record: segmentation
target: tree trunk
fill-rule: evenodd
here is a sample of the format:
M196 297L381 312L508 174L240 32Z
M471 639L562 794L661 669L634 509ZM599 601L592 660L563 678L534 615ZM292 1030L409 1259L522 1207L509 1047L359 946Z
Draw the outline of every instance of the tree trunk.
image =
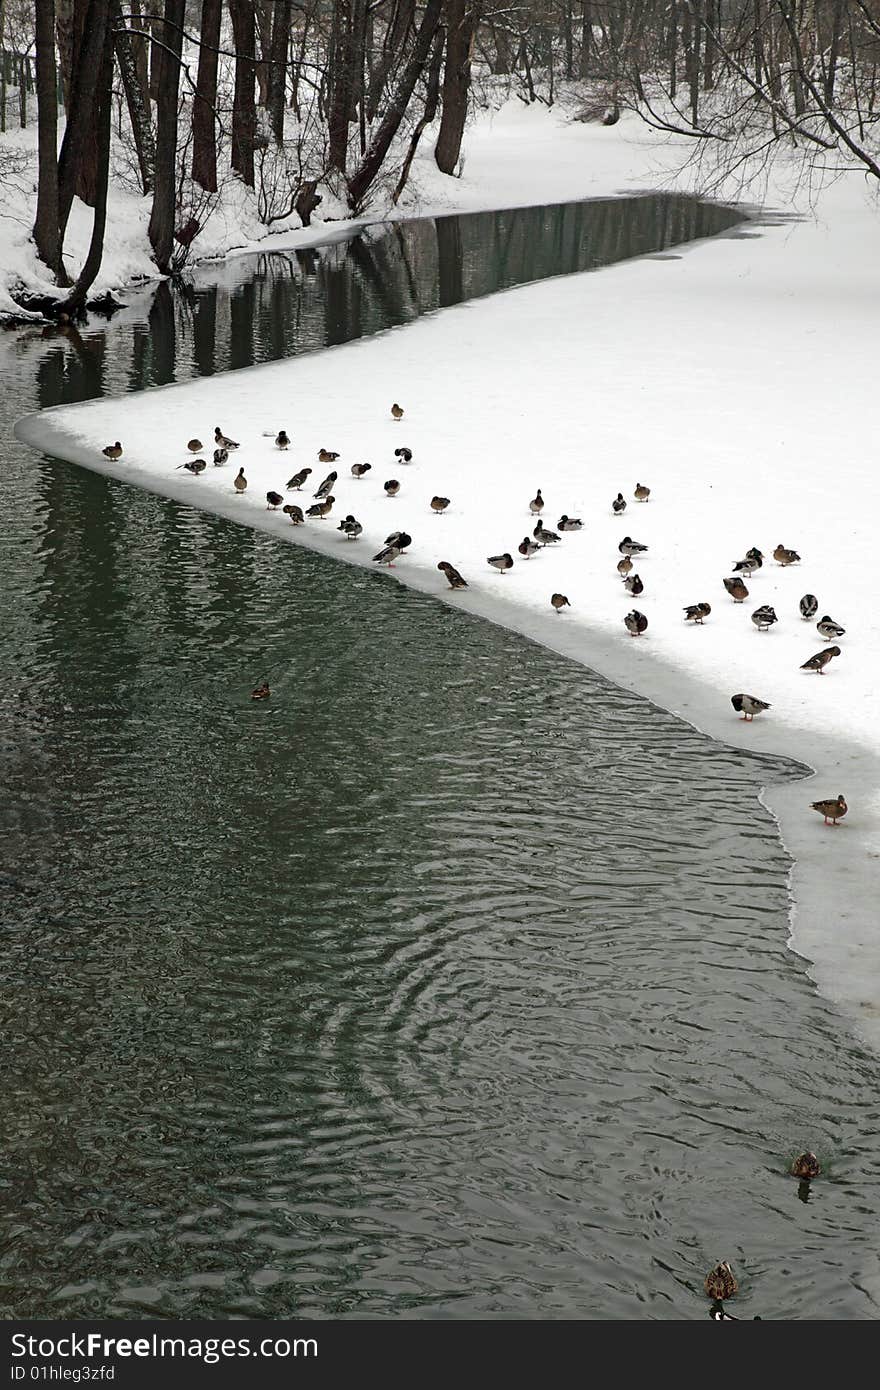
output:
M57 134L57 80L55 56L55 0L36 0L35 16L38 122L38 188L37 207L33 235L38 254L43 262L52 270L58 284L65 286L67 279L62 260L62 244L59 231L58 157Z
M327 116L329 149L328 158L331 167L345 174L347 159L349 113L352 103L353 69L351 59L352 17L350 0L335 0L331 32L329 64L330 91Z
M268 102L268 111L271 130L276 144L281 146L284 136L285 98L287 65L290 42L292 0L276 0L275 4L271 39Z
M93 108L94 93L99 81L108 17L109 0L88 0L83 19L82 42L75 46L75 60L72 68L66 127L59 157L59 231L62 244L74 196L81 184L81 179L87 159L94 172L95 141L88 138L94 135Z
M138 69L138 61L132 38L124 22L121 0L111 0L109 20L112 31L113 43L124 89L137 156L143 194L149 193L153 186L155 159L155 151L149 102L144 103L144 89Z
M95 196L93 228L88 254L70 296L59 307L59 311L74 315L82 310L88 293L99 272L103 255L109 176L112 102L113 40L108 28L105 32L105 42L94 105L97 142L96 161L97 174Z
M217 101L218 50L220 43L222 0L202 0L201 35L203 43L200 47L198 73L192 112L193 149L192 156L192 179L205 190L212 193L217 191L216 105Z
M235 64L235 85L233 103L231 166L249 187L255 187L254 154L256 134L255 82L256 65L255 54L255 15L252 0L228 0L233 27L233 38L236 55Z
M440 172L453 175L458 161L467 113L468 95L470 86L472 41L477 21L477 8L473 0L446 0L445 8L446 24L446 54L442 93L442 117L435 149L435 160Z
M408 148L392 198L392 204L397 204L408 179L410 169L419 143L424 130L435 119L439 103L440 87L440 73L444 48L444 35L438 31L434 40L429 63L425 104L423 112L412 133Z
M176 203L176 165L178 122L178 101L185 0L164 0L163 20L157 37L163 46L159 50L161 57L158 70L157 128L154 193L148 232L156 263L161 273L166 274L171 271Z
M74 0L57 0L55 8L55 30L57 43L62 90L65 112L69 113L70 101L70 91L73 62L74 12Z
M825 98L827 105L831 106L833 102L837 68L840 52L843 27L843 15L845 7L845 0L835 0L833 11L832 29L828 53L827 65L824 80Z
M255 0L254 6L256 31L256 39L258 40L259 60L256 64L255 72L257 85L257 104L268 111L270 99L271 71L270 72L272 32L272 15L274 0Z

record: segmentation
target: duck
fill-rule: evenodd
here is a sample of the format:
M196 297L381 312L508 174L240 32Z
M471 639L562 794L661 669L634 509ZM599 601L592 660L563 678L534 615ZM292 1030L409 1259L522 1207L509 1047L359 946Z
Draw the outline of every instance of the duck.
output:
M228 460L228 451L224 448L218 448L214 450L213 457L213 463L215 467L221 467L225 465Z
M802 619L808 621L814 617L818 610L818 599L814 594L807 593L799 600L799 608Z
M363 526L353 515L349 514L340 523L338 529L344 532L348 540L357 540L363 531Z
M830 662L832 658L841 654L841 649L837 646L831 646L815 654L801 665L800 669L811 671L815 671L820 674L824 674L824 669Z
M731 568L735 574L744 574L749 578L756 569L760 568L760 562L749 556L740 560L733 562Z
M319 487L313 495L315 498L320 499L327 496L331 491L337 479L338 475L336 471L332 471L322 482Z
M752 721L756 715L772 707L769 703L761 700L751 695L743 693L738 693L731 697L731 703L735 711L742 714L742 718L747 721Z
M731 578L724 578L723 583L725 588L736 603L742 603L749 595L749 590L741 578L738 575Z
M334 496L330 495L310 506L306 511L306 516L321 519L325 519L329 515L335 500Z
M763 554L758 547L752 547L745 552L747 557L755 561L755 568L761 568L763 563Z
M525 536L518 546L518 552L526 560L530 559L534 554L539 552L542 547L536 542Z
M644 590L644 586L638 574L634 574L624 578L624 586L629 593L634 596L638 596L642 594Z
M412 543L412 539L409 534L402 530L398 530L392 532L385 540L385 545L396 545L403 553Z
M560 593L552 593L550 601L552 606L558 615L565 606L571 606L567 597Z
M812 1151L806 1151L794 1159L789 1169L789 1173L801 1180L809 1180L820 1176L821 1168L818 1158Z
M634 492L634 498L640 502L647 502L649 499L651 491L650 487L637 483Z
M282 509L283 513L289 516L290 521L294 525L299 525L304 524L304 515L302 510L298 505L292 504L286 504Z
M400 482L395 479L390 479L384 483L384 490L388 497L395 497L400 491Z
M230 451L236 450L240 447L238 442L231 439L223 434L219 426L215 426L214 441L216 446L225 448Z
M240 467L239 471L233 481L233 485L237 493L241 496L248 486L243 467Z
M394 456L404 463L407 464L411 463L413 455L411 449L404 446L402 446L394 449Z
M795 550L787 548L781 543L774 548L773 556L777 563L784 567L799 562L801 558Z
M539 515L543 510L545 504L542 495L540 487L536 493L536 495L529 503L530 512L534 515Z
M197 438L194 437L188 441L187 448L191 453L198 454L202 453L203 447L202 442Z
M560 538L557 532L544 528L543 523L539 520L533 531L533 537L543 545L548 545L558 543Z
M399 557L402 552L401 548L393 544L384 546L373 558L373 561L390 567L394 567L394 561Z
M507 571L513 567L513 559L509 553L506 553L486 558L490 565L498 570L502 575Z
M569 517L563 514L557 524L559 531L564 532L570 532L579 531L583 526L583 522L580 518Z
M291 442L285 430L281 429L275 437L275 444L278 449L283 450L287 450Z
M846 630L827 615L825 615L816 624L819 634L826 639L838 638L844 636Z
M617 496L612 502L612 510L614 514L619 515L625 511L627 505L622 493L618 492Z
M330 451L323 447L318 450L318 460L323 463L334 462L339 458L339 452Z
M287 490L301 490L304 484L312 471L312 468L305 467L300 470L289 479L286 485Z
M649 546L635 541L627 535L619 544L618 549L622 555L630 556L647 552Z
M458 570L447 561L440 561L436 567L444 573L448 581L450 588L454 590L468 587L467 583Z
M646 631L648 624L648 620L645 615L634 609L624 617L624 621L626 628L632 637L640 636Z
M264 681L254 688L251 693L251 700L261 700L269 698L270 693L270 689L268 681Z
M722 1261L709 1271L704 1282L704 1289L707 1296L718 1301L731 1298L738 1292L738 1284L728 1261Z
M691 621L702 626L705 618L711 613L711 604L704 602L700 602L693 605L689 605L684 608L685 617L685 621Z
M123 450L121 443L117 440L114 444L104 447L102 452L105 457L112 461L116 461L121 457Z
M371 470L371 464L368 462L364 463L356 463L351 466L351 474L354 478L359 479L363 477L367 472Z
M283 502L283 495L270 489L266 494L267 498L267 509L277 509Z
M178 466L184 468L192 474L198 476L204 471L207 466L206 460L202 458L189 460Z
M762 605L751 614L751 620L759 631L767 631L774 624L778 621L774 608L770 605Z
M823 815L825 824L830 823L834 825L847 814L848 808L845 798L842 794L834 799L820 800L811 804L811 809Z
M627 575L630 573L633 568L633 561L628 556L624 556L617 564L617 570L621 577L625 580Z
M435 514L440 515L447 509L450 504L450 499L438 495L434 495L431 500L430 505Z
M403 418L404 410L396 401L391 407L391 414L394 420L398 422Z

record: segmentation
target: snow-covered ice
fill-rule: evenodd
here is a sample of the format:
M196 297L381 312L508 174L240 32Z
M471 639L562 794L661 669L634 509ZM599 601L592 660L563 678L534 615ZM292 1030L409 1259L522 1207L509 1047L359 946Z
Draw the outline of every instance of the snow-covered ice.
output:
M815 215L752 228L655 257L512 290L344 347L176 387L47 412L18 426L23 438L52 452L353 563L369 564L392 529L409 531L413 546L391 574L452 604L491 618L594 667L732 745L785 755L817 768L816 779L768 789L767 799L795 861L793 946L811 960L823 989L847 1006L863 1035L880 1044L880 945L876 928L880 818L880 635L873 550L880 503L874 416L880 295L876 210L855 174L822 190ZM561 127L552 116L531 112L473 136L460 206L496 206L659 185L657 167L673 168L678 150L625 120L616 128ZM307 494L284 493L302 506L332 466L339 471L332 517L295 528L265 497L305 464L313 469ZM800 670L802 661L829 643L799 614L798 600L809 591L846 630L841 655L821 677ZM515 547L535 526L527 504L539 486L546 500L543 522L554 530L562 513L583 518L585 526L525 563ZM637 600L626 592L617 573L618 543L627 534L650 546L636 566L646 588ZM752 545L765 553L744 605L733 604L721 581ZM839 829L825 828L809 802L844 792L852 809ZM212 468L210 447L216 423L243 443L224 469ZM751 724L738 720L729 698L743 690L773 706ZM197 479L179 468L193 434L204 440L209 468ZM759 604L773 604L780 621L768 632L758 632L749 616ZM449 559L466 577L470 588L453 594L436 564ZM713 608L704 627L684 623L682 607L705 599ZM630 638L622 619L635 606L650 620L645 637ZM783 569L771 557L778 542L799 551L801 563ZM516 563L508 575L489 568L486 557L509 549ZM349 511L365 526L355 543L335 528ZM119 437L126 448L122 462L108 465L100 449ZM294 447L281 454L266 433L288 430ZM557 615L549 602L553 591L566 593L572 606ZM241 464L250 486L240 498L231 483ZM429 508L435 492L452 499L443 516ZM626 514L616 518L610 506L619 489L627 500ZM318 463L320 447L340 451L339 464ZM651 486L648 504L632 498L637 481ZM349 476L359 460L373 465L362 481ZM393 500L382 489L391 476L403 484ZM393 456L400 444L414 451L409 466ZM395 399L406 408L400 424L390 418ZM514 177L524 197L510 198Z

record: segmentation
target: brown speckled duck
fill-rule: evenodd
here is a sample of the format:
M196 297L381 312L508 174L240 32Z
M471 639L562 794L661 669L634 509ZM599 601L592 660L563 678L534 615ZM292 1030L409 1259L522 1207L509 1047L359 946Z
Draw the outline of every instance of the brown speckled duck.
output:
M790 1174L801 1180L810 1180L819 1176L821 1172L820 1164L816 1155L811 1151L806 1151L794 1159L789 1170Z
M724 587L736 603L742 603L749 595L749 591L743 580L738 575L723 580Z
M113 445L109 445L103 448L102 452L105 457L112 461L116 461L121 457L123 450L121 443L117 440Z
M651 491L650 487L637 483L634 492L635 499L640 502L647 502L649 499Z
M292 504L286 504L282 509L283 514L287 515L293 525L300 525L304 524L304 515L302 510L298 505Z
M841 654L841 649L836 645L824 649L810 657L806 662L801 665L800 669L820 674L824 674L825 668L833 658Z
M270 694L270 689L268 681L264 681L252 690L251 695L251 700L261 700L269 698Z
M571 606L567 597L561 593L552 593L550 601L552 606L558 615L564 607Z
M706 1295L710 1298L720 1301L731 1298L738 1292L738 1284L728 1261L722 1261L709 1271L704 1282L704 1288Z
M437 566L445 575L451 588L454 590L468 587L467 583L457 569L448 561L440 561Z
M685 621L690 621L696 624L702 625L705 619L711 612L711 605L706 602L700 602L693 605L689 605L684 608L685 617Z
M774 548L773 556L777 563L784 567L799 562L801 557L795 550L787 548L781 543Z
M833 799L820 800L811 804L811 809L822 815L825 823L834 825L847 814L848 808L844 795L840 794L837 798Z
M391 414L394 420L398 422L403 418L404 410L396 401L391 407Z
M447 509L450 504L450 498L434 495L431 500L430 505L435 514L440 515Z

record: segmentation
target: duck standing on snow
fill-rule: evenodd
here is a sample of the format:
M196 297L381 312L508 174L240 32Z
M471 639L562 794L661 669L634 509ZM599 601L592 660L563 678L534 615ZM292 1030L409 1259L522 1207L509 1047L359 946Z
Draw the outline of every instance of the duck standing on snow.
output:
M533 531L533 536L543 546L554 544L559 542L560 536L554 531L544 528L543 523L539 520Z
M298 506L294 504L286 504L282 509L283 513L289 516L290 521L294 525L299 525L304 524L304 515L302 509Z
M649 499L651 491L650 487L637 483L634 491L634 495L637 501L642 502L647 502Z
M214 450L213 457L213 462L215 467L221 467L225 465L228 460L228 451L224 448L219 448Z
M206 460L199 458L192 460L188 460L183 464L178 466L178 468L182 467L197 477L203 472L207 466Z
M835 645L822 650L814 655L801 665L800 669L811 671L815 671L819 674L823 674L825 668L833 658L841 654L841 649Z
M283 429L277 433L275 440L276 447L281 450L288 450L291 441L285 430Z
M789 1170L790 1174L801 1180L810 1180L819 1176L821 1172L820 1164L816 1155L811 1151L806 1151L794 1159Z
M502 575L507 571L513 567L513 559L509 553L488 557L488 563L499 571Z
M385 540L385 545L389 546L392 545L397 546L401 553L407 549L412 543L412 539L409 534L402 530L398 530L391 533Z
M711 613L711 605L705 602L701 602L694 605L690 605L684 608L685 617L685 621L691 621L702 626L705 618Z
M334 462L339 458L339 452L330 451L323 447L318 450L318 458L321 463Z
M845 634L845 629L834 621L827 614L816 623L819 634L823 637L828 640L841 637Z
M633 561L627 555L617 563L617 570L621 577L624 581L633 568Z
M403 408L396 402L391 405L391 414L394 420L398 422L403 418L404 412Z
M412 449L402 446L394 449L394 456L399 459L402 463L407 464L411 463L413 458Z
M447 561L440 561L437 566L445 575L448 581L450 588L454 590L468 587L467 583L458 570Z
M742 579L738 576L723 579L724 587L736 603L742 603L749 595L749 591Z
M811 809L823 815L825 824L830 823L834 825L847 814L848 807L843 794L834 799L820 800L811 804Z
M564 532L573 532L581 530L583 526L582 520L578 518L569 517L564 513L557 524L559 531Z
M251 700L261 700L269 698L270 692L268 681L264 681L252 690L251 695Z
M392 497L396 496L400 490L400 482L395 479L390 479L384 483L384 490L387 496Z
M634 609L630 613L625 616L624 621L626 627L631 636L640 636L646 631L648 624L648 620L645 615Z
M202 452L203 446L200 440L194 437L187 442L187 449L192 453L198 454Z
M818 600L816 596L808 593L803 596L799 603L799 607L802 619L808 621L814 617L818 610Z
M391 544L384 547L373 557L373 561L390 567L394 567L394 561L401 555L402 551L401 547Z
M240 467L239 471L233 481L233 485L238 495L242 495L247 488L248 484L245 475L243 467Z
M529 503L530 512L534 515L539 515L543 510L545 504L542 495L540 487L536 493L536 495Z
M631 556L647 552L649 546L635 541L627 535L619 544L618 549L621 554L627 556Z
M306 516L324 520L329 514L335 501L334 496L330 495L307 508Z
M741 713L744 720L749 721L753 720L756 715L772 707L770 704L748 694L738 693L731 697L731 703L736 712Z
M224 435L219 426L216 426L214 433L214 441L216 446L225 448L230 451L235 450L239 448L239 443Z
M751 620L759 631L767 631L774 624L778 621L774 608L770 605L762 605L751 614Z
M518 546L518 552L524 559L528 560L542 548L538 543L525 536Z
M773 553L774 559L783 567L799 562L801 558L797 552L792 549L787 548L780 543L776 547Z
M351 466L351 474L354 478L359 479L363 477L371 468L371 464L368 462L364 463L356 463Z
M759 562L751 557L747 556L740 560L733 562L731 567L735 574L743 574L750 578L752 574L759 566Z
M447 509L450 504L450 499L436 495L431 498L430 505L435 514L440 515Z
M560 593L555 593L551 595L551 604L558 615L565 606L571 606L566 596Z
M619 515L625 511L627 504L620 491L612 502L612 510L614 514Z
M277 509L283 502L283 496L275 491L271 490L266 493L267 499L267 509Z
M349 514L340 523L338 529L344 532L348 540L357 540L362 533L364 527L356 519L353 515Z
M644 590L644 586L638 574L633 574L624 579L624 588L633 596L640 596Z
M102 452L105 457L112 461L116 461L121 457L123 450L121 443L117 440L114 444L104 447Z
M313 470L307 467L300 470L289 479L286 485L288 490L301 490L304 484Z
M722 1261L713 1268L707 1275L704 1282L704 1289L707 1296L718 1301L731 1298L738 1292L738 1284L728 1261Z
M316 499L320 499L329 495L337 479L338 475L336 471L332 471L322 482L319 487L313 495Z

